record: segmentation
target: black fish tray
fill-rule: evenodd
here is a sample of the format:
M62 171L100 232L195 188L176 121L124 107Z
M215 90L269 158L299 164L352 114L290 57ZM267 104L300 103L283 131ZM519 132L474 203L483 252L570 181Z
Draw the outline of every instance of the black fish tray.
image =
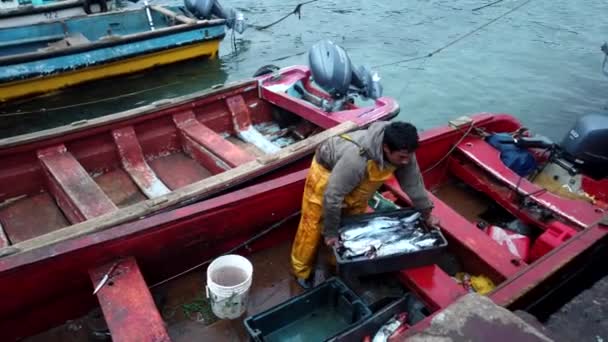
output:
M447 247L448 243L442 233L438 230L438 236L441 241L439 245L421 249L417 251L397 254L370 259L366 257L358 257L350 259L344 258L338 252L337 247L332 248L336 259L338 274L342 277L349 277L357 275L379 274L380 273L391 272L433 264L437 263ZM374 218L378 217L401 218L409 216L417 212L416 210L409 208L381 212L355 215L342 219L341 228L355 224L366 222ZM427 228L425 223L420 223Z
M395 315L403 312L407 313L406 323L411 326L429 316L429 312L424 305L411 293L407 293L402 297L392 302L376 312L370 317L358 325L346 331L331 339L331 342L338 342L361 341L368 337L373 338L376 332Z
M249 317L244 320L244 324L252 341L263 342L279 341L293 339L305 341L327 341L343 332L356 326L372 315L371 311L356 294L337 278L331 278L314 288L266 311Z

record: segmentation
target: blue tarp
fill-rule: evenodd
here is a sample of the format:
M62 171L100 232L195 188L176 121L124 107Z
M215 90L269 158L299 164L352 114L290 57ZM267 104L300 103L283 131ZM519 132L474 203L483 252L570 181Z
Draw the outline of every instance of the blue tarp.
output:
M495 148L500 151L500 157L502 161L507 167L515 172L520 176L525 177L534 171L537 167L536 161L532 154L527 150L516 146L513 142L513 138L510 134L504 133L498 133L487 138L487 142Z

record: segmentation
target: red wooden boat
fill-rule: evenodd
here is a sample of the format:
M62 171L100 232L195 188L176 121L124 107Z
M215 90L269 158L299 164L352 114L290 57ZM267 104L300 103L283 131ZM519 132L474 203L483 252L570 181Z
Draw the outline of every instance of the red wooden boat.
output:
M23 251L66 238L84 234L143 216L161 209L200 199L239 183L289 164L311 154L318 143L329 136L382 119L390 119L398 113L398 104L390 98L381 98L367 105L346 104L344 110L328 114L306 100L287 94L296 83L323 97L310 80L310 73L306 67L292 67L273 75L229 85L221 88L154 104L114 115L28 135L0 140L0 239L1 255Z
M97 295L114 340L169 340L168 334L147 288L190 267L247 242L241 253L251 253L272 247L293 237L307 170L303 169L266 182L260 183L210 199L100 231L9 255L0 259L0 291L3 295L0 330L10 338L25 336L85 313L95 304L92 289L110 269L119 269L112 276L112 284L101 287ZM482 133L513 132L521 128L521 124L509 115L479 114L468 120L453 121L451 125L423 132L417 157L430 195L435 204L434 214L441 220L441 227L449 242L449 253L462 265L460 270L473 275L485 275L497 286L487 295L498 304L511 309L526 309L547 298L594 259L606 255L607 229L603 224L606 181L583 176L586 191L596 196L595 202L578 199L568 199L545 190L505 167L496 151L483 138ZM424 303L431 316L466 293L465 288L453 279L453 272L436 265L400 271L396 275L406 289ZM477 222L488 219L481 214L492 204L504 208L510 217L526 223L536 232L530 235L532 249L540 247L539 255L525 260L478 228ZM410 202L392 180L383 189L385 196L401 206ZM249 239L280 220L293 229L274 229L253 243ZM410 328L410 332L419 331L429 324L430 317ZM572 230L572 234L555 234L556 229ZM250 307L249 315L260 310ZM544 158L542 153L536 153L539 160ZM288 263L288 258L274 261ZM544 236L547 232L556 239Z

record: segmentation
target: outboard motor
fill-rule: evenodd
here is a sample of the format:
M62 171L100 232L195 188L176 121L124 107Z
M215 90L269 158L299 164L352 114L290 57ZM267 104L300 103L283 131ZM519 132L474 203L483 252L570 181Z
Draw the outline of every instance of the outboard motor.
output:
M345 50L341 47L329 40L322 40L311 47L309 51L309 64L314 82L332 97L332 101L323 101L322 108L328 112L340 110L347 101L351 101L350 95L360 95L366 98L376 99L382 96L382 88L380 83L380 79L377 73L371 71L364 67L355 68Z
M231 8L225 9L221 6L218 0L184 0L185 5L187 10L194 14L199 19L209 19L214 15L219 18L226 19L226 21L228 28L232 29L241 34L245 31L245 22L243 13Z
M602 178L608 176L608 116L599 114L588 114L579 118L573 127L560 144L562 151L562 157L574 164L579 170L588 175L595 178Z

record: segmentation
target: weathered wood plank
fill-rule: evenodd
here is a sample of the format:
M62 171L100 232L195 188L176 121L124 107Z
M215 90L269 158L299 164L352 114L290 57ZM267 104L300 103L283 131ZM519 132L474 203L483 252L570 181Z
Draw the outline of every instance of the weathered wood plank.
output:
M156 5L151 5L150 7L151 9L169 17L181 22L185 24L193 24L197 22L197 20L195 19L190 18L183 15L180 15L169 9Z
M96 293L113 341L141 341L152 342L171 341L167 332L162 318L157 309L151 294L136 261L132 256L125 259L114 261L88 271L94 286L97 286L107 273L109 279Z
M112 133L115 143L118 149L121 161L123 167L144 194L149 198L155 198L167 194L171 191L156 175L145 160L143 153L135 132L132 126L129 126L113 130Z
M251 161L254 157L228 141L211 129L199 122L192 111L183 113L175 114L173 120L183 136L190 138L215 155L233 168Z
M69 153L64 145L59 145L51 148L38 151L38 158L46 171L51 191L57 202L68 219L73 223L81 222L108 213L119 210L75 158Z

